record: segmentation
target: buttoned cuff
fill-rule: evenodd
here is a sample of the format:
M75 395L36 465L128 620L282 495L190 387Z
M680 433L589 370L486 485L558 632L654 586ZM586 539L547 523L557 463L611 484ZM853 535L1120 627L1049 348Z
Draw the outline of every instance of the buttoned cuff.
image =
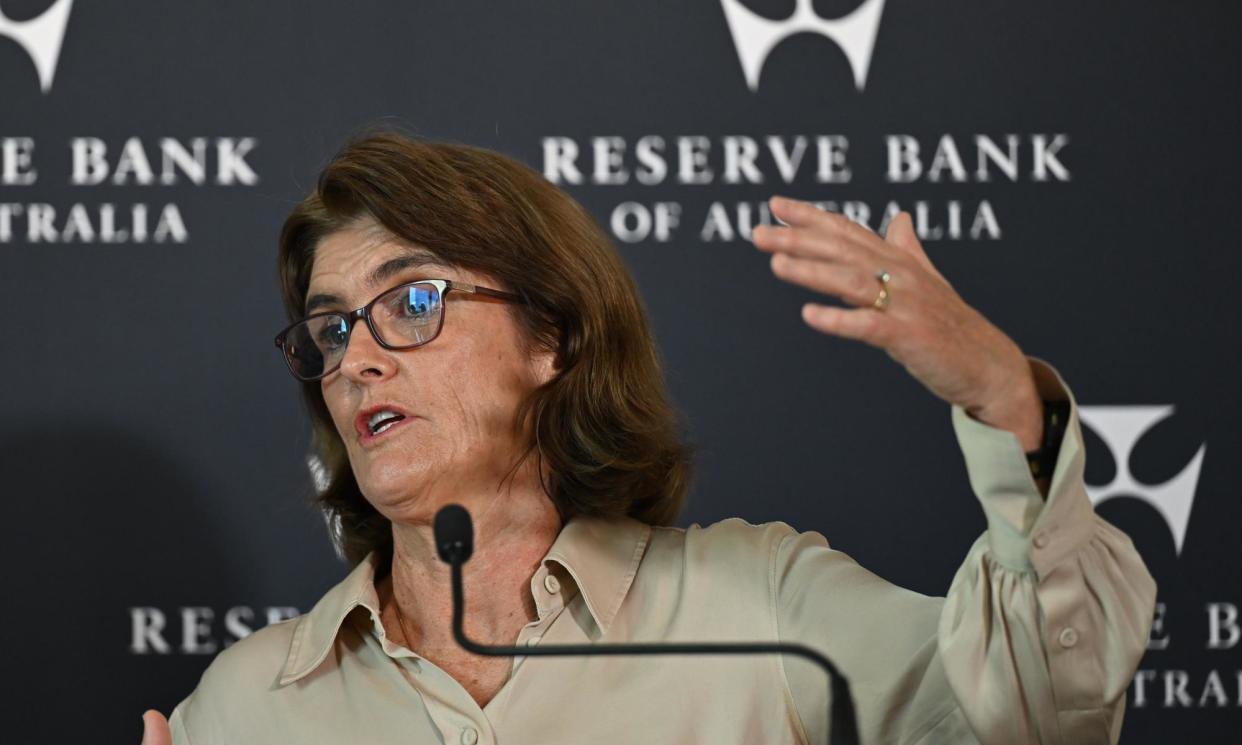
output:
M986 514L990 552L1001 565L1019 571L1036 569L1032 557L1032 545L1041 550L1049 547L1053 536L1035 529L1056 513L1091 511L1082 481L1083 453L1077 406L1071 391L1057 371L1043 359L1027 357L1041 400L1068 400L1070 404L1069 420L1060 446L1047 498L1042 495L1032 476L1024 450L1014 433L988 425L972 417L960 406L952 405L952 422L966 465L971 486ZM1074 520L1054 520L1058 525L1071 525Z

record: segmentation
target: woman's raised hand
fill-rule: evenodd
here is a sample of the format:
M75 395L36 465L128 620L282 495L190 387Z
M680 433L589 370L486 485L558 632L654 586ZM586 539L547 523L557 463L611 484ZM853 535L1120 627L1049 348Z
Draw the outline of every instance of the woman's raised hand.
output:
M1014 432L1028 451L1038 447L1042 429L1042 408L1032 372L1019 346L977 311L965 303L930 261L915 233L910 215L902 211L890 222L885 239L840 214L826 212L809 203L775 196L770 203L773 212L786 226L757 226L752 235L755 247L772 254L771 269L779 279L838 297L856 308L840 308L810 302L802 308L802 320L818 331L864 342L884 350L938 397L960 406L981 422ZM883 310L873 306L882 288L876 273L888 272L889 306Z
M169 724L163 715L155 710L149 710L143 713L144 728L141 745L172 745L172 738Z

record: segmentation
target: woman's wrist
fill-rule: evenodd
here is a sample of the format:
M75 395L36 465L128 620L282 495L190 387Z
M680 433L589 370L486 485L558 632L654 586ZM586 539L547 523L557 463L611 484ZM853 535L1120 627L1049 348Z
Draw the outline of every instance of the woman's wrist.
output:
M1014 392L996 399L993 405L966 411L975 419L990 426L1012 432L1025 452L1036 450L1041 446L1044 438L1044 413L1043 404L1032 378L1029 385L1021 385Z

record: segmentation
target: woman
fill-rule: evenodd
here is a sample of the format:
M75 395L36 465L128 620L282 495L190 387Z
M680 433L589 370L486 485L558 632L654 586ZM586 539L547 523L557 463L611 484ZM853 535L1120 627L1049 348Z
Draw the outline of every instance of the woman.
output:
M432 544L431 518L446 503L461 502L475 516L476 552L465 568L468 635L491 645L652 640L783 640L811 645L831 657L852 681L863 742L1116 742L1128 686L1151 624L1155 586L1127 538L1094 514L1084 491L1082 443L1072 397L1052 367L1032 358L958 297L925 256L903 212L884 238L805 203L773 198L771 208L787 226L757 228L753 238L779 278L842 298L856 308L807 305L802 318L820 331L880 346L953 409L954 426L989 524L943 598L928 598L890 585L829 548L821 535L733 520L683 531L670 528L686 491L688 466L635 287L607 239L580 206L530 169L494 152L380 134L351 143L324 169L317 188L286 220L279 261L285 302L293 324L277 339L310 407L330 483L320 499L340 522L344 552L355 569L305 616L262 629L219 655L167 723L156 711L144 714L145 743L298 743L824 742L827 690L820 671L799 659L767 658L479 658L463 652L450 636L450 579ZM1063 442L1044 443L1045 415L1061 400L1071 407ZM1037 482L1025 456L1047 444L1056 473Z

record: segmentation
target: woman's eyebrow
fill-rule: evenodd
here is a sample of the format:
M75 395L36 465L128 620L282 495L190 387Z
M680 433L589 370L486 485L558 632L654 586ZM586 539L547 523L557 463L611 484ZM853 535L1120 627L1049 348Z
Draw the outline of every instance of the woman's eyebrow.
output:
M411 268L430 267L445 269L452 267L430 251L415 249L407 253L385 261L368 274L366 280L367 286L374 287L382 284L401 272ZM317 309L329 306L344 306L344 300L336 295L328 293L316 293L308 298L305 305L305 313L309 314Z
M376 267L367 277L368 286L375 287L385 282L402 271L411 268L429 266L446 269L450 267L433 253L423 250L412 250L411 252L388 260Z
M307 299L304 312L308 315L319 308L330 306L343 306L343 300L334 294L318 293Z

